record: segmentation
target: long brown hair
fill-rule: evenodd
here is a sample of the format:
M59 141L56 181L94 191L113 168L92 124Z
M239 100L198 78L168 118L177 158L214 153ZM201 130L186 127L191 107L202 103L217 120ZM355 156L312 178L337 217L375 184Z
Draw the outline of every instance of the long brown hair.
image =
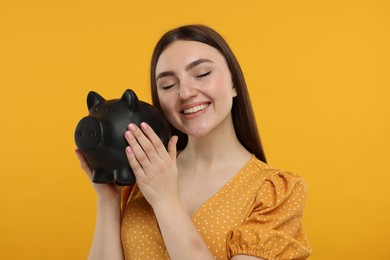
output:
M155 47L152 55L150 75L152 101L155 106L162 111L157 92L156 77L156 68L158 60L162 52L172 43L177 40L196 41L206 44L215 48L223 55L226 60L231 73L234 86L237 92L237 96L233 98L232 115L234 127L237 136L242 145L250 152L254 154L260 161L266 162L266 158L263 149L252 107L243 73L238 62L228 44L219 33L209 27L202 25L187 25L170 30L165 33L157 43ZM177 146L178 151L183 150L187 144L188 140L188 136L184 133L171 126L173 134L178 136L179 140Z

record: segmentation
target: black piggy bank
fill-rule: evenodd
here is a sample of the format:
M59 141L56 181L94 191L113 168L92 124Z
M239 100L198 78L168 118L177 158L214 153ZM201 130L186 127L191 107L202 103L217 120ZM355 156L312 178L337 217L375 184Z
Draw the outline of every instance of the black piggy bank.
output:
M128 89L124 93L120 99L106 100L96 92L90 91L87 97L87 104L89 111L89 115L81 119L76 128L74 137L78 149L82 151L89 165L93 171L93 182L98 183L114 183L121 186L132 185L135 181L135 177L126 157L125 148L128 144L124 137L126 131L129 124L133 123L139 126L143 122L148 123L160 138L166 147L171 136L169 125L162 113L156 108L149 104L139 100L134 92Z

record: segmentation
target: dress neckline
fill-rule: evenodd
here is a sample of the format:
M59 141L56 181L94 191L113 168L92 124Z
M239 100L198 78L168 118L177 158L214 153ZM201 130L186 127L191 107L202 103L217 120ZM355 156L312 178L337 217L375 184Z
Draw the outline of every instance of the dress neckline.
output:
M251 158L244 164L232 178L228 181L215 193L211 196L196 210L193 213L190 217L191 217L191 220L195 220L194 219L198 214L202 208L203 208L208 204L209 204L211 200L212 200L221 193L228 188L228 186L243 174L244 171L247 167L249 165L254 161L256 160L256 158L254 154L252 154Z

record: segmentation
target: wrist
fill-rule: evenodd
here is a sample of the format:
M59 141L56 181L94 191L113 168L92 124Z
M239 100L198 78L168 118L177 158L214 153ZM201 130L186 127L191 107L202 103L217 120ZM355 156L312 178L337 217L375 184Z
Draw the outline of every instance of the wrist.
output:
M121 187L117 187L113 185L115 184L98 184L94 183L93 185L96 192L98 201L100 201L106 203L110 203L115 202L120 200L121 191Z
M185 210L183 205L179 199L180 198L172 198L172 199L165 201L161 201L152 205L153 210L156 216L157 217L163 215L167 216L171 215L174 216L178 214L180 212L188 214Z
M118 195L108 196L110 197L103 196L99 196L98 194L97 200L98 206L115 206L120 204L120 196L119 194Z

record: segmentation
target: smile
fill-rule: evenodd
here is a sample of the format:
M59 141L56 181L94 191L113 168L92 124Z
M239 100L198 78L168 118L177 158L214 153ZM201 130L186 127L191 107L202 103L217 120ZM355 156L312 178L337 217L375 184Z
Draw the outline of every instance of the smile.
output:
M190 108L183 110L183 112L185 115L195 113L202 110L206 109L209 105L210 104L203 104L201 105L200 105Z

